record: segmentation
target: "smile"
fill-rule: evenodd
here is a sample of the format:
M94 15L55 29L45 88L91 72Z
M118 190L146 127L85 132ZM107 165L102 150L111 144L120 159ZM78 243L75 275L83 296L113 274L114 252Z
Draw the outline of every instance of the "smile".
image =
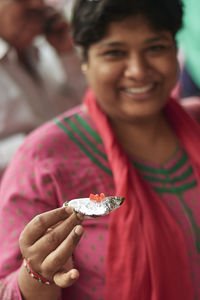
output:
M139 94L144 93L149 91L153 88L154 84L150 84L142 87L140 87L124 88L123 91L124 91L131 94Z

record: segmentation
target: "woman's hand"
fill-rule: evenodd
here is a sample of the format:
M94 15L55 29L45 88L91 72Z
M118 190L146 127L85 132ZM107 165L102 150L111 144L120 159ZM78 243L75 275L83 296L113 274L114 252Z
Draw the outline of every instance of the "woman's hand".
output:
M42 214L37 216L26 226L19 239L20 247L23 257L26 258L33 270L49 280L53 281L58 286L64 288L73 284L79 276L78 270L74 269L73 266L71 257L73 252L83 233L83 228L80 224L83 219L82 215L74 213L71 207L64 208L59 208Z

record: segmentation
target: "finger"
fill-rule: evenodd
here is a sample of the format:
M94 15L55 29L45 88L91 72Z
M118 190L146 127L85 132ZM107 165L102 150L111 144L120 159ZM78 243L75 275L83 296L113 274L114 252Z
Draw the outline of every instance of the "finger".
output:
M82 226L81 225L77 225L71 232L65 240L52 252L45 258L41 265L42 269L43 275L48 278L54 274L62 268L72 255L73 252L80 239L83 234L84 230Z
M43 260L46 256L57 248L67 237L76 225L80 224L84 217L79 214L77 214L73 213L73 214L53 229L49 231L43 236L38 240L36 241L32 247L31 251L34 253L38 252L38 248L39 250L41 259Z
M54 275L53 279L56 285L57 285L62 288L65 288L70 286L75 283L75 282L79 277L79 273L77 269L73 269L67 272L63 271L64 272L59 272Z
M63 207L53 210L52 210L36 216L25 228L20 237L20 244L24 246L29 246L33 244L42 236L43 236L47 229L56 224L60 221L64 220L69 217L72 213L73 209L69 207L63 208L65 207Z
M45 6L43 1L41 0L28 0L30 1L24 0L20 0L25 3L26 3L26 7L30 9L40 9L44 11Z
M57 25L54 24L60 23L60 18L59 16L55 16L53 17L52 17L46 20L46 21L44 25L44 32L45 34L49 34L53 31L56 29L54 29Z
M65 34L65 38L68 38L69 34L69 28L66 22L62 20L58 20L52 23L47 26L45 26L45 28L44 32L46 37L49 38L52 36L57 35L64 36Z
M72 38L70 38L64 34L64 36L63 36L59 34L55 35L51 34L51 35L46 36L47 41L54 47L59 54L66 53L68 53L72 51L73 49L73 43L71 39Z

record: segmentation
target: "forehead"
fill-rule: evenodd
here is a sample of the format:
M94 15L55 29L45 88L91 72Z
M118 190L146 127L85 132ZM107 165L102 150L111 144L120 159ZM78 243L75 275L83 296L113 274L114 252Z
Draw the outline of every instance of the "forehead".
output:
M141 15L131 16L126 18L121 21L111 22L108 26L106 31L103 37L97 44L101 46L111 43L125 43L129 42L134 44L141 43L146 43L151 42L162 39L165 40L173 40L173 36L169 31L165 30L157 30L153 27L145 16Z

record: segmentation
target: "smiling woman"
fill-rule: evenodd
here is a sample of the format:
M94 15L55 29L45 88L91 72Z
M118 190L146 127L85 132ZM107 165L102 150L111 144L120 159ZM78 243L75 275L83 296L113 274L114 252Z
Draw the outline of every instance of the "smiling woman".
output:
M50 300L64 299L147 300L196 299L200 297L199 284L200 280L199 265L200 242L199 233L200 217L198 213L200 206L200 160L199 156L200 138L200 127L180 106L170 95L177 78L177 64L175 35L181 25L182 9L179 0L102 0L96 1L76 0L73 12L72 33L75 44L79 48L82 55L82 67L88 82L89 88L82 105L60 116L39 128L29 136L9 167L2 182L0 212L0 218L6 225L1 234L7 236L7 242L0 247L2 255L0 262L3 300L8 296L13 300L23 298L27 300L39 299ZM105 194L105 199L125 199L121 207L113 202L114 207L119 207L110 214L86 220L80 213L90 200L85 198L90 194L94 196L103 190ZM29 264L33 279L22 264L22 255ZM91 204L96 208L104 204L98 201ZM12 222L16 224L17 232L12 232ZM49 286L40 283L38 279L43 282L50 282ZM24 215L25 220L21 219L20 212ZM70 203L77 212L73 213ZM66 203L67 207L59 207ZM20 247L16 246L18 239Z
M162 108L166 102L169 94L175 83L177 78L177 70L176 49L173 36L166 30L158 31L151 27L145 17L141 15L137 15L118 22L114 22L109 25L103 38L98 42L90 46L88 53L86 74L89 83L96 95L99 104L111 119L126 119L132 123L140 119L154 117L159 114Z

